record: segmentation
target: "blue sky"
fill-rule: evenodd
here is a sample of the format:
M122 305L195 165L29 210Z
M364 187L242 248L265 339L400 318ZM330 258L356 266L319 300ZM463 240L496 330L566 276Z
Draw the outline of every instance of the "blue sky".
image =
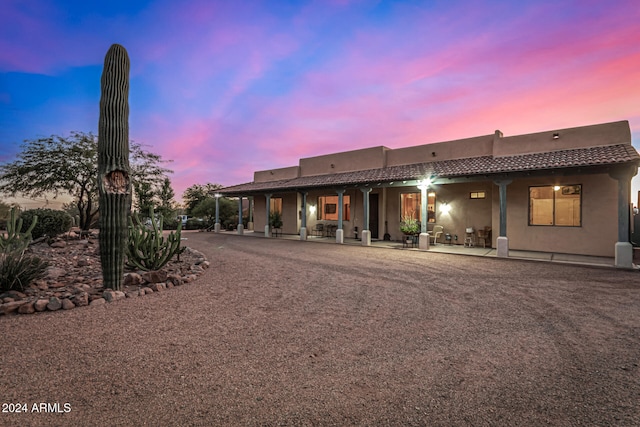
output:
M343 0L309 1L75 1L5 0L0 18L0 163L13 160L23 140L78 131L97 133L102 62L111 43L123 44L131 57L130 138L173 161L171 179L178 196L190 185L210 182L231 185L253 180L252 171L296 165L299 158L379 145L394 148L489 134L500 128L505 136L622 120L630 121L635 147L640 147L640 8L636 1L357 1ZM634 185L634 202L639 187Z

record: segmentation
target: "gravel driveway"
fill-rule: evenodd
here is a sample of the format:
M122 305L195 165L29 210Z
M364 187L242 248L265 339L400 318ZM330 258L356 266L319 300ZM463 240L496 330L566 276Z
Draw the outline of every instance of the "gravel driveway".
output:
M212 266L197 282L163 292L95 307L78 308L71 311L0 317L0 394L4 410L15 409L15 404L27 404L27 413L0 413L0 426L81 426L136 425L379 426L524 425L640 426L640 273L544 263L328 244L187 232L187 244L207 254ZM59 413L35 412L34 406Z

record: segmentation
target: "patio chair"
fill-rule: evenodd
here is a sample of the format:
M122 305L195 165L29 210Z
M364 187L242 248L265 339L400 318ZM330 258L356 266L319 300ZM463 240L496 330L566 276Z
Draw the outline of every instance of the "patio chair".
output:
M491 227L486 226L482 229L477 230L477 234L476 238L477 244L483 243L482 244L483 248L487 248L486 247L487 242L491 247Z
M443 235L443 226L437 225L435 225L432 231L429 235L429 238L433 240L433 244L436 245L437 243L438 238L442 235Z
M322 223L317 223L314 228L313 231L314 235L322 237L324 232L324 224Z

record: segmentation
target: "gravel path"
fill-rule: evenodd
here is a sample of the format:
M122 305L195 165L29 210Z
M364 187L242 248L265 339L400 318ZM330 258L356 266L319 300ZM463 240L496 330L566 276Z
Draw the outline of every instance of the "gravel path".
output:
M194 283L148 296L63 312L0 317L0 395L4 410L16 408L5 404L27 404L27 413L0 413L0 426L233 425L264 426L387 425L391 426L512 425L527 426L640 425L640 275L636 272L420 252L187 232L187 244L207 254L212 266ZM33 404L49 403L49 410L58 409L63 413L36 413Z

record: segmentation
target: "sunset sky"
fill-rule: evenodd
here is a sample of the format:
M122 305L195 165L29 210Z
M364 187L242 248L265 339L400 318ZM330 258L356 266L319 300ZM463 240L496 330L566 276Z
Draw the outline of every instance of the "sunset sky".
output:
M511 1L363 1L351 0L299 1L128 0L90 1L3 0L0 16L0 163L14 160L23 140L78 131L97 133L101 75L104 56L112 43L122 44L130 53L130 139L148 145L147 149L173 161L171 178L178 200L188 186L210 182L229 186L253 180L253 171L296 165L299 158L380 145L394 148L502 132L505 136L622 120L630 121L634 146L640 149L640 5L637 0ZM632 201L640 188L635 178Z

